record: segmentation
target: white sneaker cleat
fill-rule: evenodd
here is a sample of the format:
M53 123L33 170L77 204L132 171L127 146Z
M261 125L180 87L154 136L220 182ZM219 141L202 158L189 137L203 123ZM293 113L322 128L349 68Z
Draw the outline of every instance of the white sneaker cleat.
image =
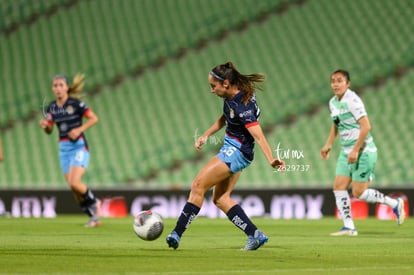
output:
M404 223L406 214L405 213L404 204L404 200L400 198L397 199L398 203L397 205L393 210L397 218L397 223L398 225L402 225Z
M343 227L338 231L330 234L330 236L357 236L358 234L357 230L356 229L352 229L347 227Z

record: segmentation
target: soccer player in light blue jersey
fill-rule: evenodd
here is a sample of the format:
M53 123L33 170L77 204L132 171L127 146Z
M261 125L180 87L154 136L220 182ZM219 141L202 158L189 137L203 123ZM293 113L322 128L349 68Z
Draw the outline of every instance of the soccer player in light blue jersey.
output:
M56 123L59 133L59 155L61 167L65 178L81 208L90 218L85 226L90 227L96 227L101 224L100 217L100 202L86 185L81 180L89 163L89 149L84 132L98 122L98 118L94 112L83 102L79 98L79 94L83 87L84 83L84 76L80 74L75 76L73 82L70 86L67 79L64 75L58 75L53 78L52 85L52 89L56 99L50 103L45 111L45 118L40 121L40 126L47 134L51 134ZM87 120L83 124L83 118Z
M177 221L175 228L168 236L166 240L169 246L177 250L182 235L199 212L203 202L205 193L213 187L213 200L216 206L225 213L230 221L247 235L248 239L242 250L256 250L268 241L268 237L253 224L239 204L231 198L231 193L234 188L242 170L250 165L253 159L255 142L257 143L272 167L285 166L284 161L273 158L271 149L263 133L258 121L260 111L256 103L255 95L256 83L264 81L264 76L260 74L254 74L244 75L239 72L232 63L228 62L215 67L210 71L208 78L212 93L224 99L223 112L207 131L195 141L195 149L199 151L211 135L225 127L225 133L224 144L219 153L210 160L201 170L193 181L188 199Z
M354 197L369 203L378 203L385 204L392 208L397 218L397 224L401 225L405 220L404 202L401 198L395 199L385 195L379 191L368 187L374 176L374 170L377 159L377 149L370 131L371 128L367 113L361 99L354 91L350 90L350 76L348 72L344 70L337 70L331 74L331 87L335 95L329 100L329 106L333 123L332 123L329 135L325 144L321 150L320 154L323 159L328 159L330 150L335 139L339 135L340 142L342 149L337 161L336 172L333 189L337 207L341 215L344 226L337 232L331 233L332 236L355 236L358 234L352 219L350 197L348 191L349 186L352 185L352 193Z

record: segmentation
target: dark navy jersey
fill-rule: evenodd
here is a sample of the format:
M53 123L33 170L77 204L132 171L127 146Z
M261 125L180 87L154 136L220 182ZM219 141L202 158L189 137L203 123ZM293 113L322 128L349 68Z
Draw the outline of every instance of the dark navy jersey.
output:
M51 123L56 123L59 133L59 137L61 141L66 141L70 140L68 133L73 129L78 127L82 125L82 119L87 113L90 109L83 102L78 99L69 97L63 106L58 106L56 101L51 102L48 106L46 110L47 120ZM80 138L84 139L86 144L84 133L82 133L78 139Z
M225 117L226 125L226 135L234 140L236 142L233 145L237 147L248 159L252 160L254 155L254 146L255 142L254 139L248 131L247 128L258 124L258 119L260 115L260 110L256 103L256 99L254 95L248 102L246 106L242 101L243 95L242 91L240 92L231 99L224 99L224 103L223 112Z

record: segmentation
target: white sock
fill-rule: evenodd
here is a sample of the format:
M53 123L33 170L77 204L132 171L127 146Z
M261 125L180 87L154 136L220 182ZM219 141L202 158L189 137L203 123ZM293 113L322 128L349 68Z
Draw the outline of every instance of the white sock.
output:
M352 219L351 210L351 206L350 197L348 191L344 190L334 190L333 192L335 197L336 205L340 213L345 227L352 229L356 229L354 223Z
M392 208L394 208L397 206L398 202L397 200L385 195L377 190L373 189L367 189L360 195L359 199L363 200L369 203L378 203L385 204Z

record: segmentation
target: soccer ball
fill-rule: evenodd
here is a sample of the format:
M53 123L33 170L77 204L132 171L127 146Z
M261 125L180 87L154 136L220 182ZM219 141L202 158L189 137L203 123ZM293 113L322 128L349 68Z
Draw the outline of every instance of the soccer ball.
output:
M137 214L134 218L133 228L137 236L142 239L147 241L151 241L156 239L162 234L164 226L163 221L160 215L150 210L145 210Z

